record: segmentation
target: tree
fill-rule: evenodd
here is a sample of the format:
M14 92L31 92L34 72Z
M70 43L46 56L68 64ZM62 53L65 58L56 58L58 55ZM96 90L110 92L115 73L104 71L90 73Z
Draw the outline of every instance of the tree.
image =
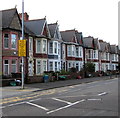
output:
M92 63L92 62L89 62L85 63L85 71L89 73L95 72L95 64Z

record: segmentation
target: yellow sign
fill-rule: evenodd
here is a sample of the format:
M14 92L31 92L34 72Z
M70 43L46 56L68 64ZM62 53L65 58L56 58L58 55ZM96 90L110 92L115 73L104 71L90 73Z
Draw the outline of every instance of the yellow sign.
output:
M18 44L19 42L18 46L19 44L18 55L21 56L26 56L26 40L19 40Z

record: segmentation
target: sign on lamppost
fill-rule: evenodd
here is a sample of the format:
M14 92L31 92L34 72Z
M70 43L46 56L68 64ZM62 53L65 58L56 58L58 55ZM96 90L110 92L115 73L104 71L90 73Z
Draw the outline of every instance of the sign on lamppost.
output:
M22 57L26 56L26 40L19 40L18 44L19 42L18 46L19 44L18 48L19 46L18 51L18 55Z

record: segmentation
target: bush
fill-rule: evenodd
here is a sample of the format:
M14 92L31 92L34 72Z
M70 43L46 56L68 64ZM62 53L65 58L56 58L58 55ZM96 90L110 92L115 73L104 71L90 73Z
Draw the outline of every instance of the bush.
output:
M59 74L60 75L69 75L69 72L64 70L61 70Z

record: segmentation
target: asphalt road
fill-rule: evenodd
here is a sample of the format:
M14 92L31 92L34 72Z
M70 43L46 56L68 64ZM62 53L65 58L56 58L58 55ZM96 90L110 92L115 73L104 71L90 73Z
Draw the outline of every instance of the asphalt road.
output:
M52 89L41 91L31 93L26 95L13 97L11 98L5 98L3 99L2 114L4 116L118 116L118 80L116 77L115 79L98 81L94 82L81 84L70 86L59 88Z

